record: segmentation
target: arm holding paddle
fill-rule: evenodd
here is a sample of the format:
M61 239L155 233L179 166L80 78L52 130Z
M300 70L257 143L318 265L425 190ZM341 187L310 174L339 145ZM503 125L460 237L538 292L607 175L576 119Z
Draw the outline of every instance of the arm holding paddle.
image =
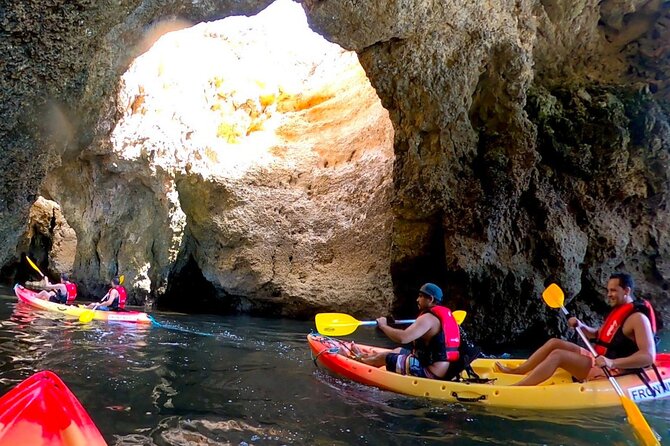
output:
M109 290L98 303L92 304L87 305L87 308L95 310L99 307L104 307L108 308L113 304L115 299L118 298L118 292L113 289Z
M388 325L386 317L381 317L376 320L377 326L388 338L397 343L403 344L407 344L417 339L425 334L431 327L429 318L431 317L426 314L420 316L408 327L404 329L395 328Z
M345 313L318 313L315 317L315 321L317 330L320 334L330 336L345 336L355 332L359 326L375 326L378 324L377 320L371 321L360 321ZM467 314L465 310L457 310L452 313L459 326L463 321ZM411 324L415 322L415 318L410 320L396 320L392 323L396 325Z
M596 338L599 330L596 328L591 327L585 324L575 317L570 317L568 321L568 325L573 328L577 329L578 328L588 337L586 338L592 339Z

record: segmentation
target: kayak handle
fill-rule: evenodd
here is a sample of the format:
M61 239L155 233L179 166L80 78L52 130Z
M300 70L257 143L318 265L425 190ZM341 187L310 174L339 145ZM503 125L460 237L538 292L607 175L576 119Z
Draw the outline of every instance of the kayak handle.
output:
M486 395L480 395L477 397L460 397L457 392L453 391L451 395L452 396L458 401L460 402L473 403L481 401L486 399Z

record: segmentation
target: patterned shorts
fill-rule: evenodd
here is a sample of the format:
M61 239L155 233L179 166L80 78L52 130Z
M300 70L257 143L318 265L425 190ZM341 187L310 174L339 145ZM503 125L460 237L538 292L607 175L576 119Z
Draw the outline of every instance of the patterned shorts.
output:
M431 373L428 369L421 366L418 358L412 354L410 350L402 349L400 353L391 353L386 356L386 370L394 372L403 375L407 375L435 379L435 375Z

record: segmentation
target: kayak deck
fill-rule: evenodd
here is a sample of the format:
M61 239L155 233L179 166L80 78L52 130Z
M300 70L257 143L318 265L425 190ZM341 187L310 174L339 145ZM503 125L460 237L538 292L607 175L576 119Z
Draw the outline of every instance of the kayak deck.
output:
M17 284L13 289L19 301L24 302L36 308L78 318L85 312L93 311L93 319L98 320L120 322L147 323L152 323L150 318L145 312L129 311L118 312L112 311L89 310L83 306L65 305L44 300L36 297L37 292L34 291Z
M48 370L36 373L20 383L0 399L0 446L104 446L106 442L86 411L78 400L57 375Z
M560 369L548 380L538 386L511 386L521 379L521 375L500 373L494 363L498 361L504 365L513 367L523 362L523 359L477 359L471 364L475 372L482 378L493 380L489 383L457 382L406 376L387 371L384 366L380 367L369 366L350 357L349 349L342 341L310 333L307 338L316 364L321 365L334 374L359 383L407 395L431 398L451 402L475 403L486 406L507 408L557 410L607 407L620 405L620 399L606 378L576 384L569 373ZM670 396L670 354L657 354L657 366L666 387L664 391L653 370L648 372L652 387L656 392L655 396L636 374L617 377L617 381L629 398L637 402ZM365 345L355 344L364 353L390 350Z

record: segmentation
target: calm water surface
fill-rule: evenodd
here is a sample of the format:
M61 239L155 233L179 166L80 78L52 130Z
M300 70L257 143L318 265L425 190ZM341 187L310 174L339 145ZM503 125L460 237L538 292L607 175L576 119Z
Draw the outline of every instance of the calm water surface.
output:
M448 404L401 396L339 380L315 368L305 338L313 323L243 317L194 316L154 313L161 324L212 334L205 336L161 328L97 322L85 325L18 304L10 289L0 288L0 394L36 371L48 369L57 373L85 406L110 445L512 445L636 445L621 409L562 412L495 411L478 407ZM670 443L670 399L639 405L650 424ZM361 327L353 336L357 341L379 343L382 338L372 330ZM669 351L670 340L666 334L661 350Z

